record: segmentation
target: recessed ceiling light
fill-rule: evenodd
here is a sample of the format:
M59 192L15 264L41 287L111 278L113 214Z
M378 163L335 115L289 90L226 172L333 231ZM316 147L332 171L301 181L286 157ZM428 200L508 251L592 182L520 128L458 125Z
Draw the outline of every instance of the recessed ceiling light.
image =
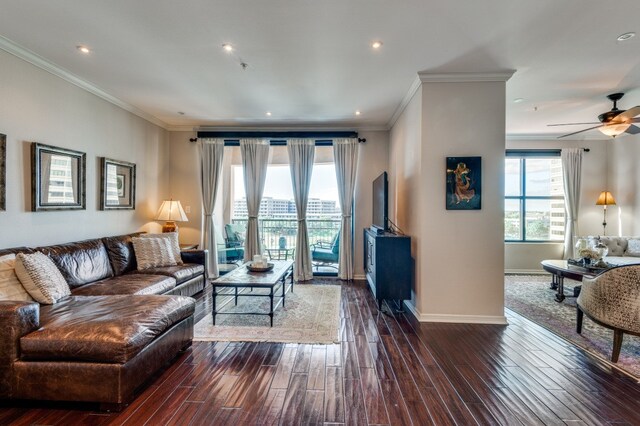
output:
M515 103L520 103L524 101L524 99L522 98L516 98L512 101Z
M379 49L383 44L383 42L381 41L374 41L373 43L372 41L371 47L374 49Z
M230 52L234 50L233 46L230 44L226 43L222 45L222 46L225 51Z
M270 116L273 114L271 112L267 111L266 114L266 116Z
M624 41L628 40L632 38L636 35L635 32L628 32L623 34L618 37L617 38L618 41Z
M357 116L361 115L361 113L358 109L356 112L355 110L355 115Z
M81 53L86 54L88 54L92 51L86 46L82 45L78 45L77 48Z

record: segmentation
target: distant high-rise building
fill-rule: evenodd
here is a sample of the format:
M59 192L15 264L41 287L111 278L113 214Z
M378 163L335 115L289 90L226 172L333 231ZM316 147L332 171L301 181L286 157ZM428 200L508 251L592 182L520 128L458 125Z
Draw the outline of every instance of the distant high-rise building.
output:
M277 199L270 197L263 197L260 206L259 215L264 218L277 218L296 219L296 209L294 200ZM308 200L307 209L307 217L322 217L335 216L341 214L335 200L323 200L314 198ZM248 213L246 203L246 198L234 200L233 218L244 218L248 217Z

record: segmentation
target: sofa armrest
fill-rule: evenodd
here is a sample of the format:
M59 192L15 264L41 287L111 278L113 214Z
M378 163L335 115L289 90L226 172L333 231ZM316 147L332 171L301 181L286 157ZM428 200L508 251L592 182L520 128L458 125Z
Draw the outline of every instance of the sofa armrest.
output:
M185 250L181 252L181 258L184 263L198 264L202 265L206 267L209 254L208 250Z
M21 337L39 328L39 304L35 302L0 301L0 398L5 397L9 397L11 393L11 380L10 380L13 362L17 360L19 356L20 340Z
M0 324L3 324L0 328L0 364L10 363L17 359L19 354L19 339L23 336L39 328L39 304L36 302L0 301Z

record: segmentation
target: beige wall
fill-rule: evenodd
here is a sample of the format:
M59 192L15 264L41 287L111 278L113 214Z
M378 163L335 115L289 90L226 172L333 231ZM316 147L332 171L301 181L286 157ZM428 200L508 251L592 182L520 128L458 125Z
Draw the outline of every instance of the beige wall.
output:
M169 182L168 165L168 132L142 119L0 49L0 133L7 134L7 211L0 213L0 248L22 245L42 245L124 233L142 229L149 231L159 230L159 225L151 220L159 206ZM52 212L30 212L30 145L32 141L81 151L87 153L87 209L82 211ZM137 163L137 186L136 209L128 211L99 211L100 182L99 156Z
M574 148L589 148L591 151L583 153L581 194L578 223L580 235L602 235L602 207L594 205L599 194L607 185L607 147L609 142L605 140L572 141L566 140L533 140L521 141L507 140L507 149L551 149ZM510 272L542 272L540 262L545 259L560 259L563 255L563 243L505 243L505 271ZM618 225L617 208L609 208L607 220L607 233L611 236Z
M421 321L504 323L503 298L504 245L503 240L503 205L505 86L504 82L436 83L423 83L393 127L390 140L390 167L394 210L392 216L412 239L412 251L416 264L416 274L413 299L410 307ZM481 211L446 211L445 206L445 159L449 156L482 156L483 198Z
M201 214L202 209L199 178L199 161L197 145L188 141L195 136L195 132L170 132L170 150L171 156L170 169L171 181L170 190L174 199L179 199L184 207L190 207L191 213L187 213L190 222L180 223L180 242L200 242L201 231L202 227ZM358 135L367 139L366 143L360 145L359 161L354 208L354 227L355 239L354 243L355 251L354 257L355 273L360 279L364 276L362 256L362 228L370 226L371 220L371 182L388 167L388 132L364 131ZM280 163L276 157L275 162ZM222 190L217 194L221 196Z
M420 163L422 148L421 144L422 88L419 88L402 113L391 130L389 150L389 217L405 234L411 236L411 248L412 256L415 260L419 254L422 240L422 227L425 217L419 212L423 212L424 196ZM414 278L411 304L416 305L423 290L419 284L422 280L422 266L421 262L416 262L414 269Z
M613 140L608 141L608 155L609 187L617 202L617 206L609 207L607 215L607 235L640 236L640 180L640 170L638 166L640 158L640 149L637 136L626 136L618 137Z

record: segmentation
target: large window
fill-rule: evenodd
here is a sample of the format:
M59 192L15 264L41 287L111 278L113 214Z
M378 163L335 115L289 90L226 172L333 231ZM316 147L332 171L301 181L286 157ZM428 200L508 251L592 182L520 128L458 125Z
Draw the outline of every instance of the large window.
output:
M547 151L507 151L505 162L505 241L533 242L560 241L564 240L565 218L564 195L562 167L559 152Z

